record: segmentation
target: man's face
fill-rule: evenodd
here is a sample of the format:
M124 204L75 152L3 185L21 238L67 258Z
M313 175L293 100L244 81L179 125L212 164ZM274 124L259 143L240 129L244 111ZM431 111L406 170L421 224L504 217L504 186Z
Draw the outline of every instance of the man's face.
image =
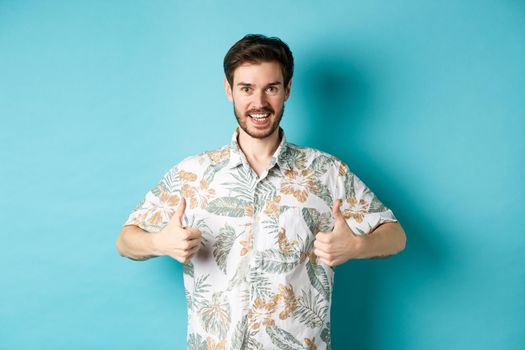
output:
M239 125L244 132L254 138L262 139L268 137L277 130L280 121L284 112L284 102L289 98L291 80L286 88L283 82L283 78L280 63L273 61L253 64L251 63L246 63L236 68L233 75L233 86L230 86L225 78L225 88L229 100L233 102L235 115Z

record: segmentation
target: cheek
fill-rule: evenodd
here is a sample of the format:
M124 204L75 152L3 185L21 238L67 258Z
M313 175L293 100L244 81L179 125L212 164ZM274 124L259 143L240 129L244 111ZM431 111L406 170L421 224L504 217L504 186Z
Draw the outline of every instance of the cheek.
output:
M279 110L282 109L284 103L284 99L282 98L277 98L270 101L271 105L275 110Z

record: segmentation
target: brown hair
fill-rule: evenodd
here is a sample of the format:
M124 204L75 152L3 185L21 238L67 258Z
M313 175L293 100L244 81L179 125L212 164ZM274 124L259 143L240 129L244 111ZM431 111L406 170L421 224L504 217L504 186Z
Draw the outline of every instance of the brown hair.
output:
M293 56L291 51L286 43L276 37L268 37L258 34L248 34L234 44L225 55L223 65L225 75L231 87L233 84L233 73L237 67L244 63L257 63L275 61L280 62L285 88L293 76L294 63Z

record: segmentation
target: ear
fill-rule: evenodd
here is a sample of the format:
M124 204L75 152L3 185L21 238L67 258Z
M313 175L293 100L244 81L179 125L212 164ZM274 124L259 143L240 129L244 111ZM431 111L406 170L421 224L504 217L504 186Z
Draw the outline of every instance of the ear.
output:
M292 79L291 78L285 90L285 94L284 101L288 101L287 100L290 94L291 90L292 83Z
M232 89L226 77L224 79L224 86L227 97L230 102L234 102L233 101Z

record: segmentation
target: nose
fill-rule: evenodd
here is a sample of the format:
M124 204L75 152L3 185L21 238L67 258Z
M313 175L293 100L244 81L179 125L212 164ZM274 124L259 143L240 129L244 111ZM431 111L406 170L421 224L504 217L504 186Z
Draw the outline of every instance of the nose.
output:
M261 108L267 105L267 97L263 89L259 91L255 91L255 92L253 95L253 107L257 108Z

